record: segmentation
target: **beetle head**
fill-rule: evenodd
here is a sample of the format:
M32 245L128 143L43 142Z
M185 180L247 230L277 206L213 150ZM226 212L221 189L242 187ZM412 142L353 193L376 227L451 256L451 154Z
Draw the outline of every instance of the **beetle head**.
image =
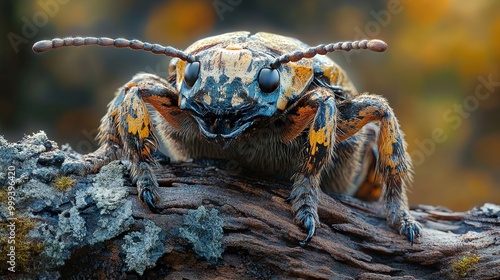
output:
M280 84L280 72L276 69L272 69L269 65L273 58L269 55L252 49L244 48L239 44L231 44L222 48L209 48L196 54L196 61L191 63L180 60L172 62L175 67L179 97L179 105L181 109L192 111L192 115L199 125L201 133L208 139L235 139L249 128L257 124L262 120L275 115L277 109L276 104L278 98L284 89Z

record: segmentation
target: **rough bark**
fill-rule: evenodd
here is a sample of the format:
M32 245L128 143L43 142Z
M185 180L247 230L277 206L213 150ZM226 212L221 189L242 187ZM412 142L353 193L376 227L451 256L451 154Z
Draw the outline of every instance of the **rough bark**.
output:
M15 158L2 164L2 173L10 166L16 166L17 218L17 273L8 272L2 260L3 274L8 278L24 275L30 278L37 276L69 278L131 279L136 278L173 279L289 279L497 279L500 275L500 206L489 204L464 212L453 212L441 207L419 205L412 208L412 213L424 228L422 235L413 246L387 225L382 207L377 203L367 203L346 196L332 197L322 194L319 206L320 225L313 240L305 248L298 245L306 234L295 223L285 198L289 195L289 183L249 177L212 167L204 167L190 163L168 164L155 169L160 185L158 206L162 213L154 214L138 201L136 188L132 185L124 167L116 161L96 175L82 176L70 175L77 183L62 192L53 187L54 181L60 178L60 155L67 159L75 156L69 151L62 151L52 142L39 135L37 142L23 140L27 147L35 145L40 148L23 161L33 160L35 168L30 171ZM15 157L21 147L4 141L1 152ZM2 219L4 223L8 217L2 199ZM29 263L21 263L22 251L29 257ZM119 192L124 189L128 191L120 197ZM27 221L33 221L29 226L22 226ZM44 175L45 170L53 176Z

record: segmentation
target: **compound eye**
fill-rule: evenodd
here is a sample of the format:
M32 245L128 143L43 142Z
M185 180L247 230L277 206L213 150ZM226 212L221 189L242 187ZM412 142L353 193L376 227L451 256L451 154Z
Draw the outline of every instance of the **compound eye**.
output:
M270 93L274 91L279 87L280 83L280 77L279 73L277 69L267 68L262 68L259 73L258 77L258 81L260 89L265 93Z
M184 73L184 81L188 87L192 87L195 83L198 78L200 67L200 62L196 61L195 62L189 63L186 66Z

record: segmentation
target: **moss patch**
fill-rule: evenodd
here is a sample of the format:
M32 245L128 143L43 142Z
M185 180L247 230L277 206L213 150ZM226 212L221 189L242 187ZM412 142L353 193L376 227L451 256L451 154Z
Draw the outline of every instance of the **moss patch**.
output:
M59 190L60 192L66 191L74 186L76 183L75 179L72 178L67 176L62 176L58 178L57 178L52 182L52 186Z
M452 262L452 271L455 277L457 278L461 278L466 277L469 273L469 272L473 270L476 264L480 261L480 257L476 254L470 254Z
M33 229L35 225L35 222L28 218L22 217L15 220L7 221L1 223L0 236L0 244L5 244L0 247L0 271L7 271L8 268L13 266L7 262L12 258L7 254L15 253L15 258L14 263L16 272L29 272L32 270L33 256L38 256L41 252L43 248L43 243L32 240L28 235L29 231ZM15 248L12 252L11 247Z

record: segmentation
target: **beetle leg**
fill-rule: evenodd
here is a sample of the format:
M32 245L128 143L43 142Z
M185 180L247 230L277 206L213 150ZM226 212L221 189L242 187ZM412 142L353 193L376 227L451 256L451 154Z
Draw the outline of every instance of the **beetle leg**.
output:
M384 188L382 194L382 200L387 210L387 218L390 225L399 230L400 233L405 235L411 243L420 235L421 227L419 223L415 221L409 213L406 194L407 184L411 181L412 169L411 159L406 151L406 144L403 138L403 134L399 127L398 122L392 110L387 101L383 97L375 95L361 94L349 100L338 104L339 116L337 130L337 141L343 141L354 134L367 124L371 122L380 122L380 128L378 143L378 158L375 179L380 181Z
M70 163L65 166L65 172L87 173L96 172L109 161L123 157L127 159L130 163L132 181L137 185L139 199L149 207L152 212L159 213L154 203L157 197L155 189L159 186L151 166L157 163L152 154L157 149L158 141L154 131L153 122L147 108L146 103L150 104L168 121L174 126L178 123L179 117L177 103L177 94L173 86L159 77L149 74L138 74L121 89L109 105L107 113L101 121L98 137L100 148L93 153L84 156L85 164L78 166Z
M314 234L316 225L319 221L317 211L317 205L321 171L326 164L332 153L335 139L336 117L336 108L334 95L326 89L322 88L318 88L305 95L287 115L286 125L282 136L285 141L289 141L297 136L309 126L308 130L309 134L306 144L306 156L305 163L300 167L299 172L294 175L291 194L288 200L292 205L292 209L298 222L302 223L307 232L307 237L299 244L303 246L307 244Z

